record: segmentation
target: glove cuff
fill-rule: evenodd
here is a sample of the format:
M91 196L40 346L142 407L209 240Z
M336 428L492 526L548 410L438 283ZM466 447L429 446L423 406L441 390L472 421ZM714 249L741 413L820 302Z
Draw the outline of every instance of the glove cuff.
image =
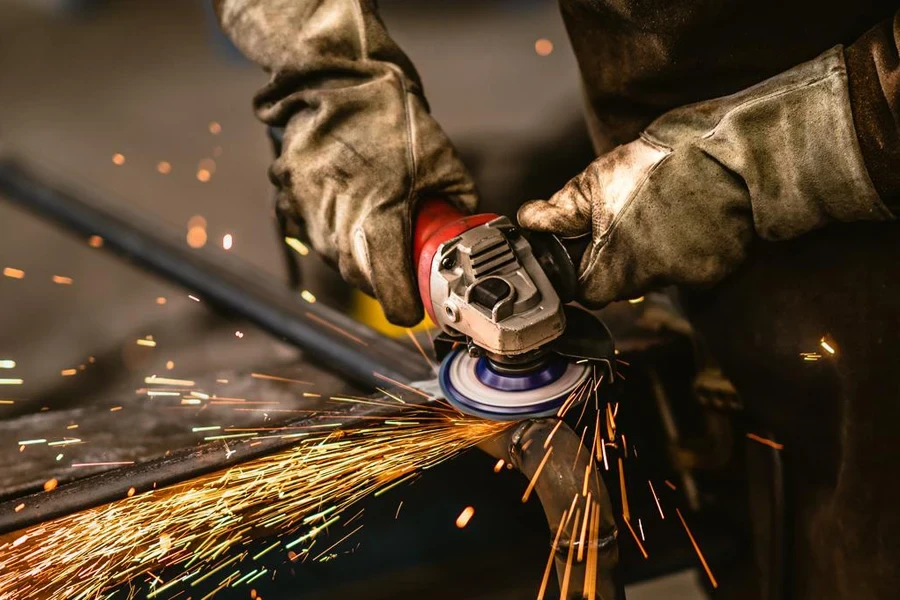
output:
M749 192L754 225L758 236L768 240L790 239L834 221L887 220L894 218L879 198L866 169L855 130L850 103L843 49L836 46L818 57L734 95L684 108L662 118L648 129L648 135L663 131L668 138L687 127L701 126L705 132L695 130L695 145L742 180Z

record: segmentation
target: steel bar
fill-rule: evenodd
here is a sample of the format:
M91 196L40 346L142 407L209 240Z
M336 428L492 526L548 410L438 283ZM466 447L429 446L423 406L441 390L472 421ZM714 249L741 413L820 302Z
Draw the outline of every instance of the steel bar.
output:
M0 159L0 195L42 218L83 236L101 236L104 248L111 250L140 266L182 286L208 303L248 320L265 330L307 352L308 358L369 389L385 385L386 377L405 384L433 377L431 369L416 352L380 334L323 304L302 302L285 286L239 260L235 255L210 245L201 249L190 249L172 228L136 211L104 204L44 183L12 158Z

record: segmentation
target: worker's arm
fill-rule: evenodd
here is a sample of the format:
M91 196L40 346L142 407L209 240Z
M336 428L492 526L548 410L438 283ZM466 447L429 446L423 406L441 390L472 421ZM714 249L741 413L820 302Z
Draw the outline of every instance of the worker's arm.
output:
M424 315L413 276L410 222L416 201L424 195L439 195L470 212L477 202L473 183L446 136L429 113L419 77L410 61L389 36L378 16L374 0L215 0L215 8L224 30L245 55L271 73L271 80L254 98L255 113L269 125L286 128L283 149L269 173L280 192L279 202L304 223L314 248L338 267L344 279L376 295L391 322L412 325Z
M518 217L523 227L570 236L591 234L591 243L580 265L581 299L592 306L639 296L649 289L667 284L714 285L741 264L754 238L773 241L793 238L831 223L867 220L890 220L900 213L900 66L898 62L900 15L872 30L846 50L839 46L812 60L736 94L680 108L661 116L636 140L601 156L548 201L532 201L521 207Z

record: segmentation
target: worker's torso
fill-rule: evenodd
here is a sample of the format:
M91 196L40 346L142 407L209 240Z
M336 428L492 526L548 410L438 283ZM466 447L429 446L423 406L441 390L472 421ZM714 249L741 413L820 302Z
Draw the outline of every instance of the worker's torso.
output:
M897 7L897 0L859 0L839 3L805 0L560 0L561 9L583 77L592 135L598 151L632 140L647 124L662 113L677 106L732 93L814 57L836 44L848 45L880 21L891 16Z

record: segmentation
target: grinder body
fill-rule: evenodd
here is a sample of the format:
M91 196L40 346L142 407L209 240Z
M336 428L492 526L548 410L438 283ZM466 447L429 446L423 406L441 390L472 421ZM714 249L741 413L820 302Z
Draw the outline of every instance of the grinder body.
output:
M505 217L492 214L466 216L445 201L431 200L422 203L416 218L414 248L419 290L427 313L442 332L434 341L441 363L440 383L447 399L461 411L496 420L515 420L553 414L587 380L593 361L611 364L612 343L605 326L587 313L566 305L575 287L575 272L572 259L560 241L550 235L522 232ZM580 338L574 340L566 325L574 318Z

